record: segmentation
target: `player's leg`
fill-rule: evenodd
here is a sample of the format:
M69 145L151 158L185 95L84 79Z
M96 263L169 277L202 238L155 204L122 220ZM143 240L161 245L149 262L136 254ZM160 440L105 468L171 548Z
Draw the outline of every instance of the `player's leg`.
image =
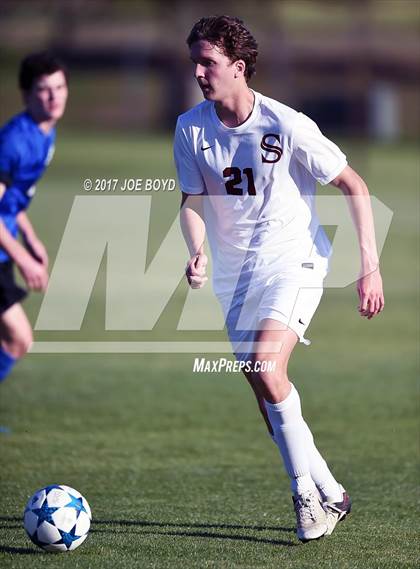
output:
M267 290L263 297L260 307L259 316L262 322L266 318L279 321L278 325L284 327L283 321L293 331L303 344L310 344L309 340L305 339L304 335L317 309L323 294L323 285L324 272L319 266L315 272L298 266L287 279L280 279L278 283L274 282ZM305 440L310 466L311 476L320 492L323 499L332 499L337 503L341 501L342 497L340 486L331 473L325 461L315 446L313 436L306 422L302 418L305 435ZM300 399L295 387L291 387L291 399L295 398L300 416ZM274 323L270 327L277 327Z
M253 386L263 400L275 440L278 445L291 481L291 488L294 493L303 493L310 490L315 490L315 485L310 475L309 462L306 451L305 438L306 434L300 410L300 406L288 377L287 368L289 359L298 339L296 333L280 322L270 319L264 319L260 325L260 329L257 333L255 345L254 366L252 377Z
M313 436L304 418L302 416L306 434L306 438L305 442L309 460L310 474L322 497L325 502L335 504L342 502L342 495L346 492L335 479L330 470L326 462L315 445ZM274 442L276 442L271 424L267 413L267 409L264 398L257 387L257 383L250 372L243 372L253 390L260 412L267 427L269 433Z
M26 352L32 341L32 331L29 323L20 303L26 297L27 292L15 283L13 265L12 261L0 262L0 381L5 379L18 359L23 356Z
M264 398L256 387L252 372L243 371L243 372L255 395L260 412L267 427L268 431L270 435L274 441L274 436L272 427L268 417Z
M306 295L299 295L300 287L294 282L286 284L282 281L262 290L257 287L248 288L245 295L236 295L230 305L226 320L227 327L231 341L238 359L248 361L253 353L256 361L274 363L274 371L262 371L261 373L245 374L255 393L260 410L269 430L280 449L288 472L291 477L292 492L302 492L315 489L311 476L296 476L288 457L289 453L284 445L284 437L279 437L276 427L280 420L280 408L285 409L284 413L290 424L297 422L299 427L294 433L289 429L283 429L289 432L288 438L301 440L301 444L292 445L297 449L293 455L303 463L300 469L308 473L308 459L305 452L306 439L313 444L313 439L301 415L299 396L288 380L287 369L290 356L298 340L298 334L279 319L281 317L288 322L295 306L309 324L310 316L306 307ZM309 305L319 301L320 296L318 294ZM222 303L225 312L229 303ZM277 408L270 406L270 404L278 404ZM274 318L263 316L272 314ZM283 405L279 404L287 398ZM278 430L282 429L279 425Z
M287 368L289 359L298 339L295 332L280 322L272 319L263 319L256 337L253 377L254 386L264 399L268 418L272 428L274 439L279 449L290 480L297 521L297 534L300 540L316 539L325 534L328 528L326 514L321 504L316 486L311 476L309 459L306 446L307 433L301 412L299 397L288 377Z
M299 309L299 314L308 325L322 294L299 295L300 288L295 281L287 285L283 281L266 289L251 288L246 291L246 295L235 295L227 313L226 309L227 303L220 302L226 315L228 333L238 360L248 361L251 353L256 351L252 349L256 336L256 329L261 328L259 335L259 347L264 346L265 353L257 354L256 358L261 361L275 358L275 373L263 373L265 381L261 381L261 374L245 374L255 393L259 408L269 431L280 450L288 473L291 479L291 484L295 497L306 497L304 502L299 498L296 504L298 519L298 534L300 538L309 539L318 537L327 531L325 514L320 505L317 491L310 473L313 461L312 447L319 456L313 442L313 438L301 414L299 396L288 380L287 367L291 353L298 340L299 334L278 320L279 316L289 323L294 308ZM304 527L306 512L312 515L313 511L317 511L317 518ZM277 422L288 424L283 435L276 433ZM296 317L296 324L300 325L301 341L309 343L302 337L306 327L298 322L300 318ZM269 417L268 409L271 404L274 417L280 418L284 415L281 421L276 421ZM266 352L267 342L274 342L274 346ZM264 314L274 314L274 319L260 317ZM306 500L308 491L311 495L309 502ZM267 337L268 333L278 337ZM274 351L274 357L269 353ZM266 324L271 319L270 325Z
M6 310L0 316L0 381L5 379L18 359L22 358L30 348L33 340L31 326L22 307L19 303L15 303Z

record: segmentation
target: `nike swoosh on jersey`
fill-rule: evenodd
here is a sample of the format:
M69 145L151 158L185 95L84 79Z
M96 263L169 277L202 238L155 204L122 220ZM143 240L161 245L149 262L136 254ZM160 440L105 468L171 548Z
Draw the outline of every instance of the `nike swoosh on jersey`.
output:
M213 145L205 147L201 146L201 150L204 151L209 149L213 147L215 145Z

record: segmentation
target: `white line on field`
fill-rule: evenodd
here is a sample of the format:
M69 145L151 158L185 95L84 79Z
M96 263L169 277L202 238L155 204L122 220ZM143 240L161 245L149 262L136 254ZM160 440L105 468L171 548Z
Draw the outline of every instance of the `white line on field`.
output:
M31 353L138 353L232 353L232 348L230 342L162 342L158 341L154 342L105 342L47 341L36 341L32 346Z

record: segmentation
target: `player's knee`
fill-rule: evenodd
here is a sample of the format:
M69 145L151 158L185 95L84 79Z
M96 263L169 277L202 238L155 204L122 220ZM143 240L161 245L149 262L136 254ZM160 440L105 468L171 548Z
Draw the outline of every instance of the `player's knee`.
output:
M19 356L17 357L23 357L30 349L32 345L33 341L33 337L32 330L27 330L19 339L18 344Z
M264 353L256 353L253 364L254 375L257 374L261 380L265 383L277 382L282 381L283 378L287 378L287 361L279 357L270 358L269 355L263 352Z
M284 399L287 395L288 389L289 389L288 384L289 383L286 370L284 366L282 366L281 362L274 362L279 365L268 367L267 365L261 366L260 370L254 372L254 379L259 385L261 391L265 399L271 402L278 402ZM258 370L258 365L256 365L255 370ZM260 360L255 360L256 364ZM265 363L268 360L264 360Z
M14 358L19 359L23 357L29 350L33 342L33 337L32 332L29 328L28 330L22 331L18 334L15 335L3 344L5 350Z

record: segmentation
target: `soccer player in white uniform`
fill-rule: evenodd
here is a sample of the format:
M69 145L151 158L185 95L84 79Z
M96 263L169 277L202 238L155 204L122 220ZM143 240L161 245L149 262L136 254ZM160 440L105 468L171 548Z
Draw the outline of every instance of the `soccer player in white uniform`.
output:
M348 494L336 480L315 445L310 429L302 417L299 394L287 375L288 360L297 342L311 343L303 336L321 299L323 282L328 270L331 245L316 216L314 205L316 182L334 184L346 195L357 232L361 254L361 271L357 286L360 314L369 319L383 310L384 300L368 190L360 176L347 165L346 157L335 144L326 138L310 118L249 88L247 83L255 71L257 43L240 19L224 16L201 19L195 24L187 40L195 70L195 77L205 98L203 102L179 117L175 133L174 154L182 194L181 223L190 255L186 273L191 288L201 288L207 280L204 241L207 232L213 259L213 285L225 315L227 328L237 360L274 363L274 370L245 372L269 431L281 454L290 479L297 522L297 535L303 542L331 533L338 522L350 512L351 503Z

